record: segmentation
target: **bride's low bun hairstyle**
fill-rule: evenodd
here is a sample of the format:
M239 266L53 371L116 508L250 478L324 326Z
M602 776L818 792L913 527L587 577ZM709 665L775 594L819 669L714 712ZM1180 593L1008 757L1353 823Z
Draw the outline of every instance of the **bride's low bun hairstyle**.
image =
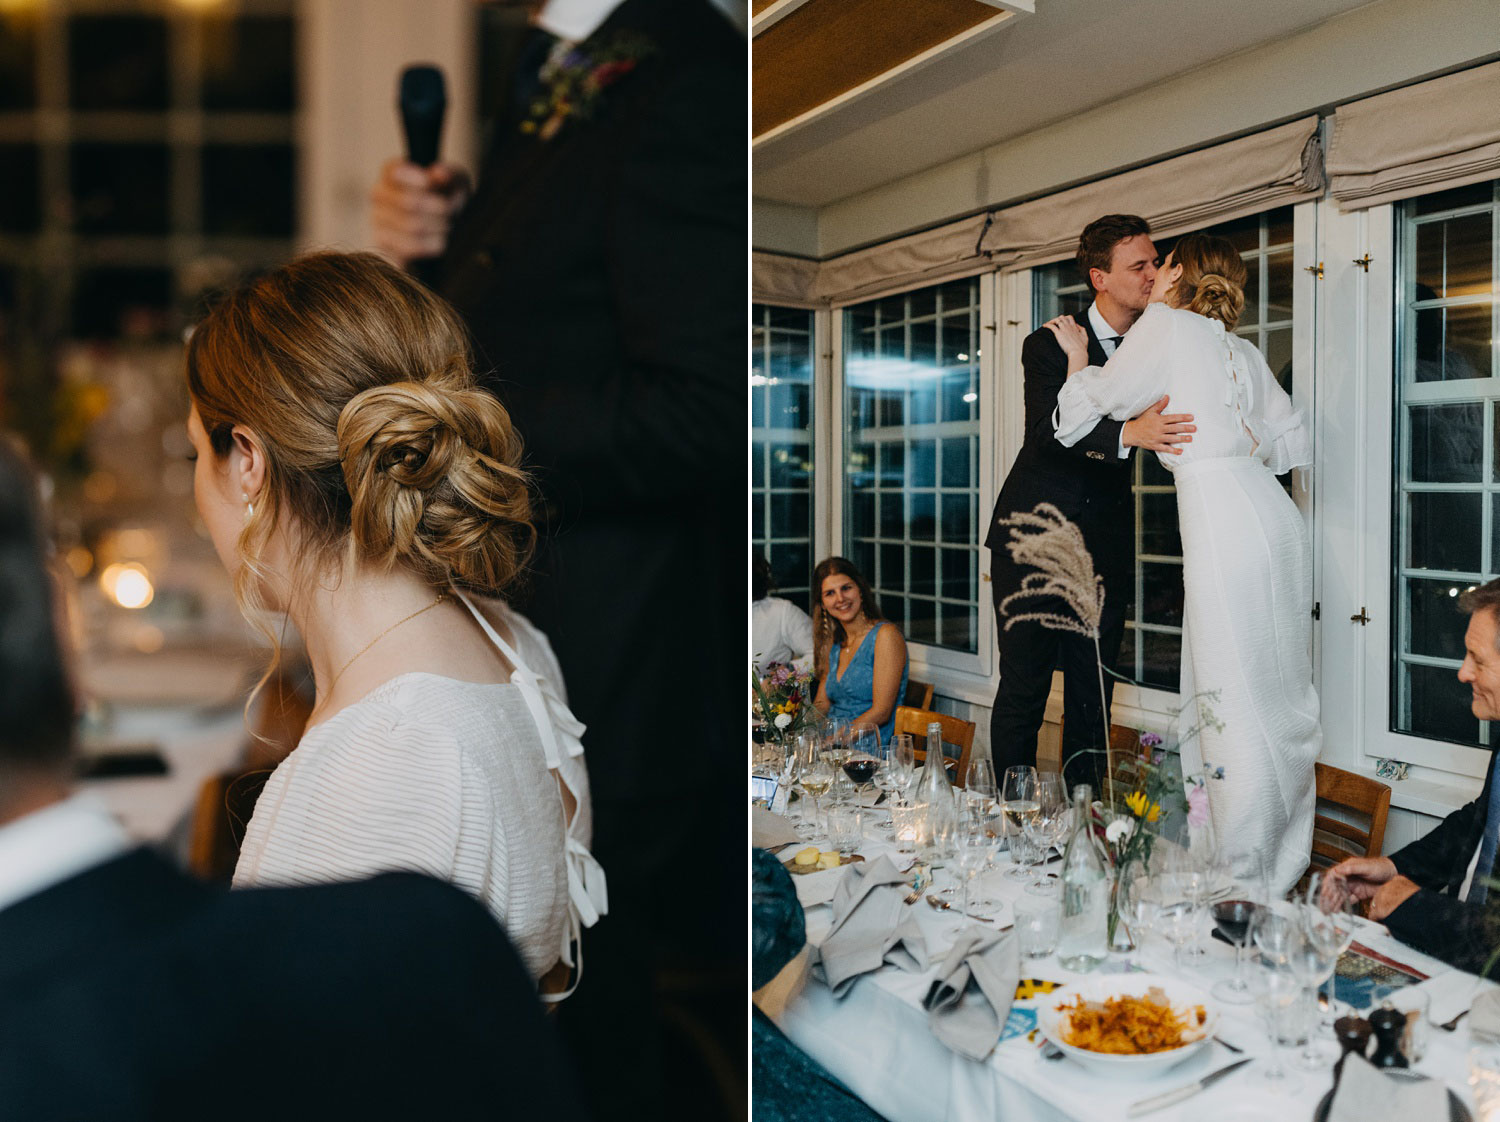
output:
M1228 330L1233 330L1243 313L1245 300L1244 293L1247 269L1238 251L1227 239L1201 233L1191 233L1178 240L1172 251L1173 263L1182 266L1183 272L1172 289L1171 304L1220 321Z
M534 544L529 476L520 468L521 441L501 403L474 383L464 327L452 308L412 278L371 253L318 253L265 273L227 296L198 324L189 341L186 366L190 395L217 456L228 454L233 425L245 425L265 448L266 481L240 536L236 594L249 615L263 603L260 556L273 530L281 528L312 574L346 563L407 567L436 588L452 583L484 594L499 595L522 574Z
M351 502L350 525L353 548L359 558L385 566L404 563L434 585L451 581L486 592L505 588L523 566L534 545L526 476L517 466L521 445L504 411L491 395L467 384L466 371L424 382L407 381L361 391L341 409L337 430L339 455Z

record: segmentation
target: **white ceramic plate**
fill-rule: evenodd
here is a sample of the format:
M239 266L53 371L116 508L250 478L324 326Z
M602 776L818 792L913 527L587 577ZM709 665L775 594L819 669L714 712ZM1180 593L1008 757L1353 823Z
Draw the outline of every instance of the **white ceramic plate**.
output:
M1052 992L1038 1002L1038 1024L1045 1036L1069 1057L1095 1073L1117 1079L1147 1079L1162 1074L1193 1055L1211 1039L1217 1026L1218 1009L1208 994L1189 983L1153 974L1103 975L1087 978ZM1099 1001L1123 995L1143 996L1153 987L1159 987L1178 1012L1202 1004L1207 1015L1200 1038L1170 1050L1140 1055L1119 1055L1094 1052L1069 1045L1063 1039L1065 1013L1059 1012L1059 1007L1072 1004L1073 997L1080 995L1087 1000Z

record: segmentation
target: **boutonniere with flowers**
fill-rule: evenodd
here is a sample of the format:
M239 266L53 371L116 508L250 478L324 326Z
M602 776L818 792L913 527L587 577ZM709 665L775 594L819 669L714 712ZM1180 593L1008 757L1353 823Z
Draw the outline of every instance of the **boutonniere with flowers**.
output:
M653 53L654 47L646 37L634 32L621 31L606 37L575 44L564 41L558 43L539 72L540 88L520 125L521 132L550 142L569 120L587 121L597 110L604 91L634 71L641 61Z

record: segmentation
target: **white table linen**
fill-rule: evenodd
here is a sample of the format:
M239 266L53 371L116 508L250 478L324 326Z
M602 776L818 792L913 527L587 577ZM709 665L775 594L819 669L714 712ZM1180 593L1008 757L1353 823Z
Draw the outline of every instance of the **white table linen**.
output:
M930 1032L921 1002L937 972L908 973L888 967L858 979L840 1001L814 973L771 1016L790 1038L890 1122L1005 1118L1009 1122L1108 1122L1125 1119L1129 1103L1185 1085L1240 1058L1218 1043L1153 1080L1125 1081L1098 1076L1065 1059L1044 1061L1038 1043L1019 1037L1002 1042L986 1062L968 1061L943 1046ZM1148 1116L1157 1122L1234 1122L1238 1119L1307 1118L1332 1085L1331 1062L1337 1051L1330 1036L1326 1043L1331 1066L1317 1073L1294 1069L1300 1084L1288 1095L1257 1087L1255 1062L1195 1096ZM1364 923L1358 941L1430 975L1431 1019L1437 1023L1468 1007L1474 994L1495 985L1448 967L1397 942L1377 924ZM1151 971L1179 976L1205 990L1234 970L1233 950L1208 937L1213 923L1204 911L1200 942L1208 951L1203 966L1174 971L1169 947L1154 937L1129 958ZM1442 1080L1472 1107L1467 1081L1469 1040L1466 1017L1453 1034L1433 1026L1427 1054L1414 1070ZM1254 1006L1221 1004L1220 1036L1258 1059L1268 1054L1267 1034ZM917 903L911 909L927 939L933 961L940 962L961 926L976 922ZM1002 865L979 878L985 891L1006 903L996 923L1008 924L1024 885L1004 878ZM1082 976L1063 969L1054 956L1039 960L1021 959L1021 976L1066 982ZM831 924L828 905L806 907L808 943L819 945ZM868 839L861 849L868 859L887 852L903 866L912 858L897 858L890 844ZM835 880L843 870L813 875ZM1285 1049L1282 1060L1291 1067L1293 1050ZM1044 998L1015 1002L1022 1009Z

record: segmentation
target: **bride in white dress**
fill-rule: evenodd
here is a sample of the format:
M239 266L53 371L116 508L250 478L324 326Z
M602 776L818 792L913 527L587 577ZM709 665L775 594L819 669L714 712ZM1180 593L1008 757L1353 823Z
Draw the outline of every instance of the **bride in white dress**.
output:
M1315 796L1314 763L1320 749L1319 701L1311 681L1311 550L1301 514L1274 477L1311 461L1311 445L1302 416L1279 385L1256 347L1231 333L1244 306L1245 265L1228 240L1201 234L1184 236L1158 273L1150 304L1105 367L1087 367L1086 334L1066 317L1048 324L1069 356L1070 376L1059 397L1058 440L1070 446L1105 416L1127 420L1166 395L1174 412L1193 413L1197 431L1179 455L1158 456L1175 477L1184 560L1185 599L1181 669L1182 729L1198 726L1195 695L1217 690L1213 710L1222 728L1208 727L1181 748L1184 775L1223 766L1224 780L1207 784L1217 841L1238 871L1252 855L1263 855L1272 889L1285 892L1298 880L1309 859Z

